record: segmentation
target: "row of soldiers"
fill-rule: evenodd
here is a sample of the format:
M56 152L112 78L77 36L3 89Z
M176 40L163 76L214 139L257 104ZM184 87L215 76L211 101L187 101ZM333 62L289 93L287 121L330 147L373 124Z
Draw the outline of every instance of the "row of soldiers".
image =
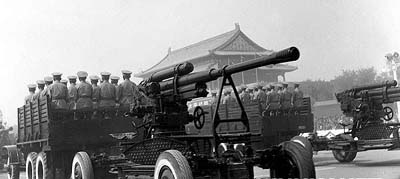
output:
M280 84L263 86L259 85L254 88L248 88L244 86L238 88L237 90L239 94L240 99L244 104L249 103L252 101L257 101L261 104L263 109L272 111L277 110L282 110L285 112L289 110L294 108L298 108L302 106L303 98L303 92L299 88L300 85L297 83L294 84L294 90L289 92L288 87L288 83L284 83ZM221 99L223 104L236 103L236 99L231 95L231 90L224 90L224 95ZM216 92L212 92L212 97L216 98ZM216 100L213 100L214 104Z
M57 109L69 109L73 110L78 109L89 109L101 107L113 107L118 106L127 107L138 104L143 96L134 82L130 81L130 79L132 72L127 70L122 70L123 81L119 85L118 83L119 77L113 76L108 72L101 72L101 79L95 75L90 77L90 85L86 80L89 74L84 71L77 72L77 76L68 76L69 83L61 78L62 74L58 72L52 73L52 77L45 77L44 80L38 80L37 83L38 90L36 93L36 84L27 85L30 93L25 99L25 103L34 103L43 98L50 98L52 108ZM111 84L109 81L111 76ZM100 80L100 85L97 84ZM78 78L79 83L76 82Z

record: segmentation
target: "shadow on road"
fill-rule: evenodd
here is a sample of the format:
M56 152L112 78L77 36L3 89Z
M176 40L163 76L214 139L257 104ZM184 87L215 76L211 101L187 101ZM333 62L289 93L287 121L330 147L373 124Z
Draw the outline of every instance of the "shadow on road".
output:
M356 161L353 163L357 166L368 167L377 167L394 166L400 166L400 160L398 159L393 159L395 160L390 160L378 162L370 162ZM364 160L367 161L371 161L369 160Z

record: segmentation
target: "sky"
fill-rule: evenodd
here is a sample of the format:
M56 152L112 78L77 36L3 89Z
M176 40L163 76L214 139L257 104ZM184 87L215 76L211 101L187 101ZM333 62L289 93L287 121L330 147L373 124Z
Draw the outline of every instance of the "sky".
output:
M4 115L4 119L10 124L17 124L17 108L23 105L24 98L28 92L27 85L56 71L61 72L66 76L75 75L77 71L84 70L91 75L106 71L119 76L122 69L127 69L137 73L150 67L159 61L167 54L168 48L177 49L234 29L234 24L239 23L242 31L258 44L267 49L279 50L292 46L299 47L301 54L300 60L289 64L297 66L297 70L286 75L288 81L299 81L309 79L329 80L340 74L342 70L348 70L369 67L374 67L379 70L385 66L385 54L400 50L400 1L342 0L335 1L309 0L288 1L284 0L221 1L193 0L161 1L149 0L145 1L125 0L42 0L34 1L26 0L12 1L0 0L0 70L3 86L0 90L0 108ZM139 82L140 78L133 81Z

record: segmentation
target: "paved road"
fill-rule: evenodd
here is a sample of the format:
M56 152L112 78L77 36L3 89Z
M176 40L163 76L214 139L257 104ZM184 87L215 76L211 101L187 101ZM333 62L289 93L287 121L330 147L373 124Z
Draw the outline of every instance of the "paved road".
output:
M327 151L320 152L316 155L314 155L314 161L316 168L317 178L325 179L354 178L371 178L394 179L400 179L400 151L374 150L376 151L370 151L358 153L356 159L352 163L342 164L336 161L332 156L331 152ZM255 173L257 178L268 178L269 174L269 170L263 170L255 167ZM7 178L5 174L1 172L0 179ZM25 173L21 173L21 179L25 179Z

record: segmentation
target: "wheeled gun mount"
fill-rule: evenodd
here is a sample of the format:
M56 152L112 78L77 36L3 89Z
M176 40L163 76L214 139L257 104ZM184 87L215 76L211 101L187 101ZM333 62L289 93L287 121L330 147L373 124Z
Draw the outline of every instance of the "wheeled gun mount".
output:
M223 76L222 84L219 91L219 99L222 95L223 86L231 86L237 99L242 111L242 119L224 120L224 122L242 122L246 128L248 133L250 130L249 123L245 112L231 77L232 74L264 66L297 60L300 56L299 49L292 47L274 53L251 60L236 64L231 65L227 65L219 69L211 69L207 71L203 71L194 73L190 73L193 69L193 65L189 63L180 64L168 69L154 73L151 77L141 82L139 87L148 97L152 104L151 108L147 107L138 107L132 110L131 115L138 115L142 112L148 114L151 121L152 132L151 136L161 136L184 135L184 126L193 120L198 128L204 126L204 114L202 108L196 108L193 115L188 113L187 102L194 98L203 97L208 95L206 83L217 79ZM218 136L215 129L222 122L219 120L218 111L221 99L220 98L214 113L213 120L214 136ZM224 139L217 137L217 146Z

